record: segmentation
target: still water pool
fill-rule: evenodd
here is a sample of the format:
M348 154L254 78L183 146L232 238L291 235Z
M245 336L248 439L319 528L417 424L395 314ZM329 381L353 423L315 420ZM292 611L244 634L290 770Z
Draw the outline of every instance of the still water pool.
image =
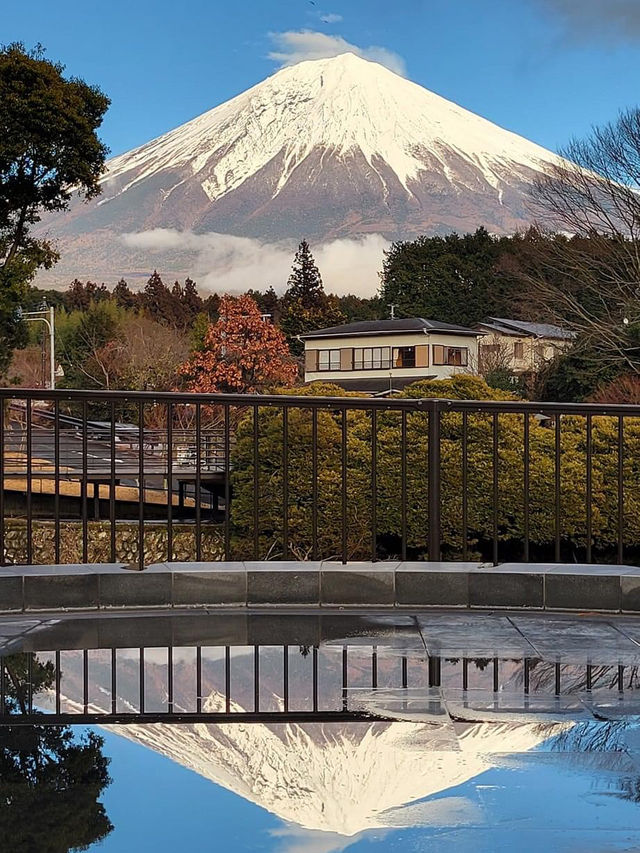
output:
M136 851L269 851L325 853L332 851L557 851L597 853L640 850L640 622L632 619L477 613L239 613L225 612L0 619L2 725L0 729L0 851L13 853L86 849L108 853Z

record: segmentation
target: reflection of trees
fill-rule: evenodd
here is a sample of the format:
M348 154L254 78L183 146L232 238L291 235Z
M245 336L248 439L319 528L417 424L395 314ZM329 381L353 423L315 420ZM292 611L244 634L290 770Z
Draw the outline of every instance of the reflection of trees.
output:
M103 806L98 800L103 790L109 783L108 760L102 753L103 739L91 731L76 739L70 726L50 725L8 725L0 725L0 837L4 843L4 848L29 853L66 853L71 850L86 850L94 843L106 837L113 828ZM55 678L54 664L40 662L33 653L4 657L5 677L4 706L1 711L6 715L28 713L33 698L41 691L51 687Z

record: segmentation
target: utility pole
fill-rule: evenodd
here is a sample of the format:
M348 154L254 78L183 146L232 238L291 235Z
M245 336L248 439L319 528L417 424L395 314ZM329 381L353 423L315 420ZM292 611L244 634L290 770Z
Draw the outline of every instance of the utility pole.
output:
M55 389L55 378L56 374L55 365L55 331L54 310L53 306L48 306L45 299L39 310L26 312L19 307L17 310L17 317L27 322L44 322L48 329L49 335L49 369L50 375L49 386L52 390Z

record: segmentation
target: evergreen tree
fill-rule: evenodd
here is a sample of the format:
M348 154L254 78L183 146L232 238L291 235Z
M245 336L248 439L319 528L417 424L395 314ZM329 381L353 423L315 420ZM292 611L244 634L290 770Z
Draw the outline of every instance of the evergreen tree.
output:
M175 301L170 290L163 282L161 277L155 269L145 287L143 293L143 305L144 309L153 319L173 326L175 319Z
M345 318L339 307L337 298L325 293L320 273L316 265L307 241L303 240L300 244L295 256L287 289L283 298L283 313L281 321L281 327L286 336L291 352L297 356L301 356L304 350L304 344L299 340L299 336L312 330L342 324Z
M284 299L285 303L298 302L306 309L315 308L325 295L320 273L316 265L308 243L304 239L299 245L295 256Z
M125 279L121 278L113 289L113 296L118 306L127 309L133 309L137 306L138 300L137 295L131 291Z
M195 281L187 276L182 293L182 304L188 327L191 327L196 317L203 309L203 301L198 293Z
M513 313L511 303L519 289L516 281L500 270L501 258L511 251L510 238L496 238L480 227L474 234L420 237L413 241L395 242L385 254L382 273L381 298L384 305L395 304L401 316L420 316L430 319L470 326L489 316L507 316Z

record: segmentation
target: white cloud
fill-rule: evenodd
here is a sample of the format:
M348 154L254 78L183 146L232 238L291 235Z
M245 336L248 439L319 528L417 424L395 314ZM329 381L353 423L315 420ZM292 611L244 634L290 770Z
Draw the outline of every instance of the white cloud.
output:
M560 16L569 34L576 39L631 41L640 39L640 3L636 0L578 0L537 0L540 4Z
M269 58L279 63L281 67L293 65L303 61L334 57L349 52L366 59L380 63L401 76L406 76L406 69L404 61L399 55L381 46L373 46L362 48L350 43L341 36L328 34L309 30L269 33L276 49L267 54Z
M320 20L324 23L328 24L332 24L340 22L343 20L343 16L339 14L332 13L320 14Z
M148 231L125 234L122 238L125 245L157 255L154 264L162 272L162 253L188 252L193 254L193 274L201 288L219 292L245 292L248 288L263 289L272 286L280 293L285 289L298 243L264 244L258 240L217 233L198 234L188 231L183 232L172 229L155 229ZM311 246L327 292L341 295L350 293L370 298L377 292L379 283L378 272L382 268L383 251L389 247L389 242L379 233L356 238L346 238Z

